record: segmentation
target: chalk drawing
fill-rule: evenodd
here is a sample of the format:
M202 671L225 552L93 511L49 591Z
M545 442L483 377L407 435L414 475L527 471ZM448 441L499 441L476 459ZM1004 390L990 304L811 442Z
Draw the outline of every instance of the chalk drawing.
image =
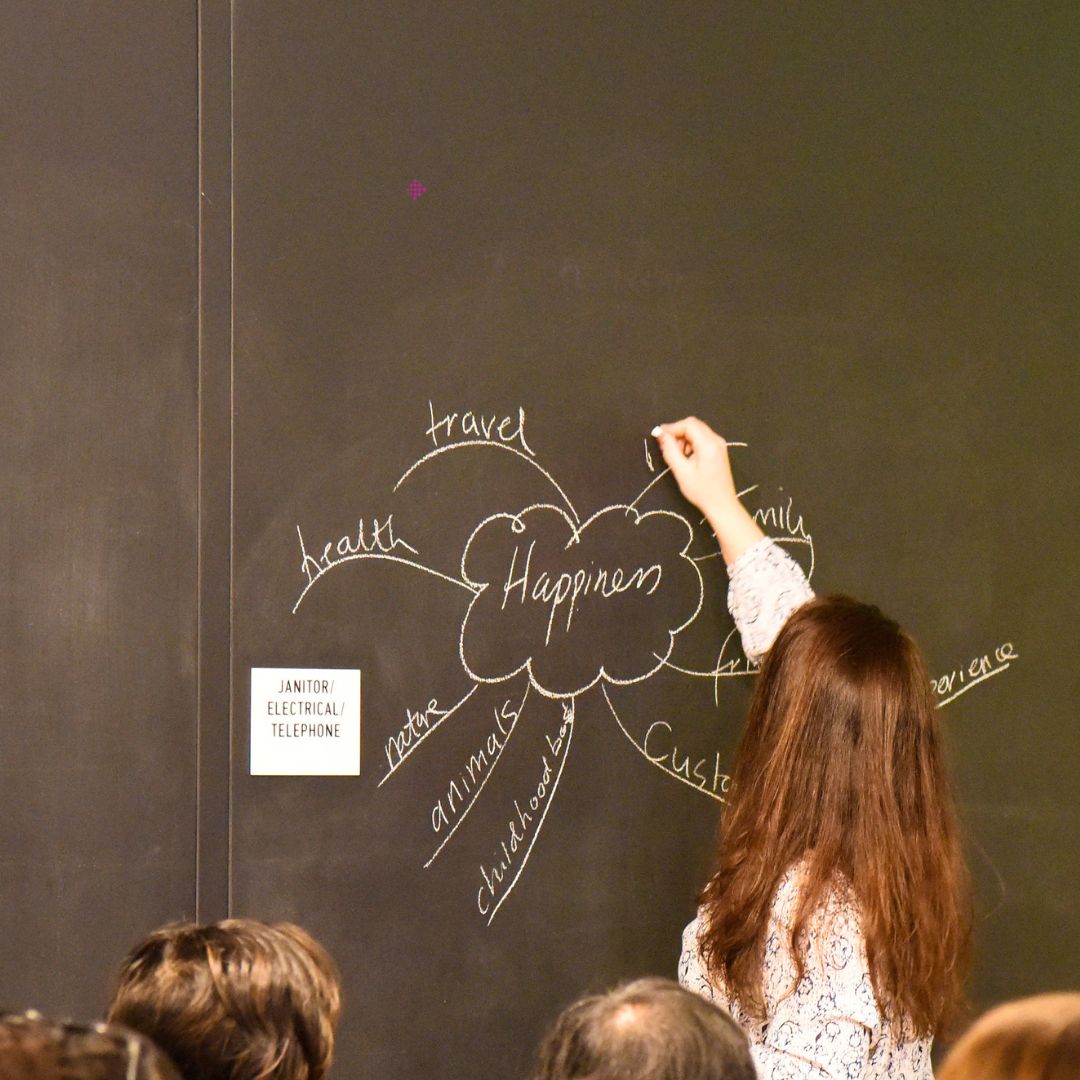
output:
M424 437L431 447L404 468L391 493L399 493L418 472L447 454L499 452L544 477L554 501L499 508L477 521L464 545L456 574L435 568L448 565L445 551L427 559L390 515L353 518L359 525L311 550L298 524L302 586L292 610L297 615L310 592L344 567L368 560L390 561L467 594L457 631L457 655L469 690L447 707L430 695L422 708L405 707L405 719L384 743L382 788L419 752L434 754L432 736L465 710L482 732L462 760L437 759L447 773L435 799L422 807L431 824L432 848L424 869L444 855L499 768L511 770L494 817L504 821L477 870L476 910L489 925L520 882L564 775L581 704L596 701L618 731L652 767L715 802L725 802L730 781L719 750L687 749L671 717L649 717L647 725L628 722L611 697L611 687L633 688L666 670L686 679L710 681L716 706L728 679L752 677L760 668L743 653L737 630L729 629L711 666L682 662L676 655L682 636L708 606L725 601L721 589L708 596L700 566L720 554L704 519L645 505L670 475L668 468L657 470L647 439L643 463L649 479L631 500L609 502L583 517L550 468L540 462L527 439L524 406L500 412L441 412L430 400ZM782 490L766 500L758 483L740 489L740 499L756 493L755 521L780 545L789 545L811 578L818 564L813 534L793 495ZM1010 641L931 681L940 707L1008 669L1019 655ZM539 750L506 751L523 725L544 739Z

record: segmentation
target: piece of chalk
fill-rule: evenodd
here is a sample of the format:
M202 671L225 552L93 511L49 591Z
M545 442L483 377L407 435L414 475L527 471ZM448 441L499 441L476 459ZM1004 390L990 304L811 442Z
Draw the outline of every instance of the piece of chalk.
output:
M661 426L657 425L651 430L651 436L659 438L663 433Z

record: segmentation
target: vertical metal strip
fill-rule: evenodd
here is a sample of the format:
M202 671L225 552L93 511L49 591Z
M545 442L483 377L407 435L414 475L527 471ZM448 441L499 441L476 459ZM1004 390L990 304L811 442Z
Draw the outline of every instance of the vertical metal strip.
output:
M195 910L197 920L212 921L229 915L230 869L231 722L232 524L232 13L230 0L199 0L197 8L199 112L198 133L199 173L199 293L198 378L199 470L197 794Z

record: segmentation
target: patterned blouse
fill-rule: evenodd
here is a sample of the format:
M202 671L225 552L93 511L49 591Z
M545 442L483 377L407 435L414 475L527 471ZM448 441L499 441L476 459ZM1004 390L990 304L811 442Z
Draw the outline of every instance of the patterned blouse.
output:
M796 964L790 948L790 931L798 901L801 864L790 867L776 891L766 938L763 978L766 1021L755 1020L729 999L724 985L711 980L699 950L700 914L684 929L678 975L680 983L727 1008L748 1033L758 1072L764 1080L822 1080L838 1078L845 1080L932 1080L929 1038L913 1038L907 1024L879 1010L873 993L855 899L840 881L810 920L806 932L806 973L796 985ZM741 633L745 652L750 659L760 659L792 611L814 595L799 566L771 540L765 538L746 550L730 568L729 608Z

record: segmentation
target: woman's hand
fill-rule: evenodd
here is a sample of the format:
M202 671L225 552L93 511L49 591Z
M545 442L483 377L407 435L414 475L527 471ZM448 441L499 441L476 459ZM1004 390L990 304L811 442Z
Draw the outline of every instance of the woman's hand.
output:
M708 517L731 509L738 501L730 464L726 440L697 417L689 417L672 423L660 425L652 432L658 441L662 454L684 497Z
M672 423L659 425L653 432L658 441L662 454L684 497L703 513L717 537L726 563L730 565L742 552L765 535L739 501L731 470L726 440L697 417L689 417Z

